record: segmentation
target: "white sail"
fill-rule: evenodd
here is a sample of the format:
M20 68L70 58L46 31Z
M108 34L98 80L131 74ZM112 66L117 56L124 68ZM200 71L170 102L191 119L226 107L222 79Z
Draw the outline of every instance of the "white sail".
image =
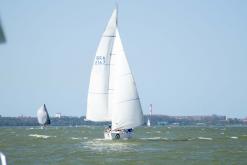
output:
M151 125L149 118L147 121L147 126L150 127Z
M106 28L100 41L96 54L94 62L91 73L89 88L87 102L87 109L86 118L87 120L96 121L111 121L111 114L108 107L108 95L109 83L110 61L110 56L112 49L112 45L115 37L115 33L117 24L117 12L118 11L114 10Z
M116 29L116 35L113 46L111 61L111 67L112 65L111 71L115 74L109 79L113 80L112 99L110 104L112 104L112 130L120 129L124 129L133 128L139 126L143 123L143 115L141 106L135 82L128 63L121 41L118 29Z
M37 117L39 124L43 125L48 124L50 124L50 120L48 112L44 103L37 111Z
M118 11L114 10L109 22L99 44L91 73L88 95L86 119L94 121L112 121L112 130L133 128L139 126L143 123L143 115L141 106L138 94L134 80L126 57L123 48L117 27L117 12Z

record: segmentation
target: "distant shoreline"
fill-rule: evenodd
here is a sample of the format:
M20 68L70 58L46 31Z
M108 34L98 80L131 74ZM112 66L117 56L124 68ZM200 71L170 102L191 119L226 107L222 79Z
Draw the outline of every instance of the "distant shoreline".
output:
M147 119L148 118L150 118L151 124L151 125L156 126L164 126L166 125L171 126L169 125L176 126L219 126L236 125L247 126L247 122L245 119L231 118L226 118L226 116L210 115L212 116L178 116L156 115L152 115L151 117L148 115L144 115L144 125L146 125ZM85 120L85 116L80 117L62 116L60 118L56 117L51 117L51 126L71 126L92 125L96 126L98 125L102 126L103 125L108 125L111 123L107 122L97 122L87 121ZM39 126L38 122L36 117L29 117L22 116L18 117L0 117L0 127L3 126Z

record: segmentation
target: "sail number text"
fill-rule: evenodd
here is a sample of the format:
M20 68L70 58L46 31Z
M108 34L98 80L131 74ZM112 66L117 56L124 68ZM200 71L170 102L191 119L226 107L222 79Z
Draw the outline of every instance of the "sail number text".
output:
M97 65L101 64L105 64L106 62L105 57L103 56L96 56L95 61L96 66Z

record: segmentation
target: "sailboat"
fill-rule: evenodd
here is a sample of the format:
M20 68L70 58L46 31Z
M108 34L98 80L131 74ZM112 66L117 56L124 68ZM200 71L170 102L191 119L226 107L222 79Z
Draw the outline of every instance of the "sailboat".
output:
M6 41L6 40L3 28L1 24L1 18L0 20L0 44L7 42Z
M102 36L96 52L96 54L92 68L88 92L87 105L86 120L89 120L97 122L110 121L111 125L105 129L104 134L105 139L114 139L131 138L133 134L133 129L143 124L143 114L138 93L137 91L135 82L126 57L122 44L118 28L117 8L116 10L115 8Z
M151 122L150 122L152 114L152 104L150 104L149 107L149 111L150 111L147 122L147 126L150 127L151 126Z
M150 127L151 125L149 118L148 118L147 122L147 126Z
M38 122L41 126L41 128L43 128L48 125L50 124L50 120L48 112L45 104L43 104L37 111L37 116Z

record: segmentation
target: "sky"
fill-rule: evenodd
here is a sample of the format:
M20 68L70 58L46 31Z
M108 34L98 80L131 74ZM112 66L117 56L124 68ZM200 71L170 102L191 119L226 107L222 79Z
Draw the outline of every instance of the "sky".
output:
M157 0L153 1L147 0L119 0L119 29L125 51L136 82L144 114L148 114L148 104L153 103L153 114L176 115L210 115L214 114L242 118L247 116L247 0L206 0L202 1L194 0ZM59 112L63 115L78 116L85 115L88 86L92 64L100 38L115 6L114 0L6 0L0 0L0 15L1 23L5 33L6 43L0 45L0 116L36 116L36 111L44 102L47 106L48 111L52 117Z

